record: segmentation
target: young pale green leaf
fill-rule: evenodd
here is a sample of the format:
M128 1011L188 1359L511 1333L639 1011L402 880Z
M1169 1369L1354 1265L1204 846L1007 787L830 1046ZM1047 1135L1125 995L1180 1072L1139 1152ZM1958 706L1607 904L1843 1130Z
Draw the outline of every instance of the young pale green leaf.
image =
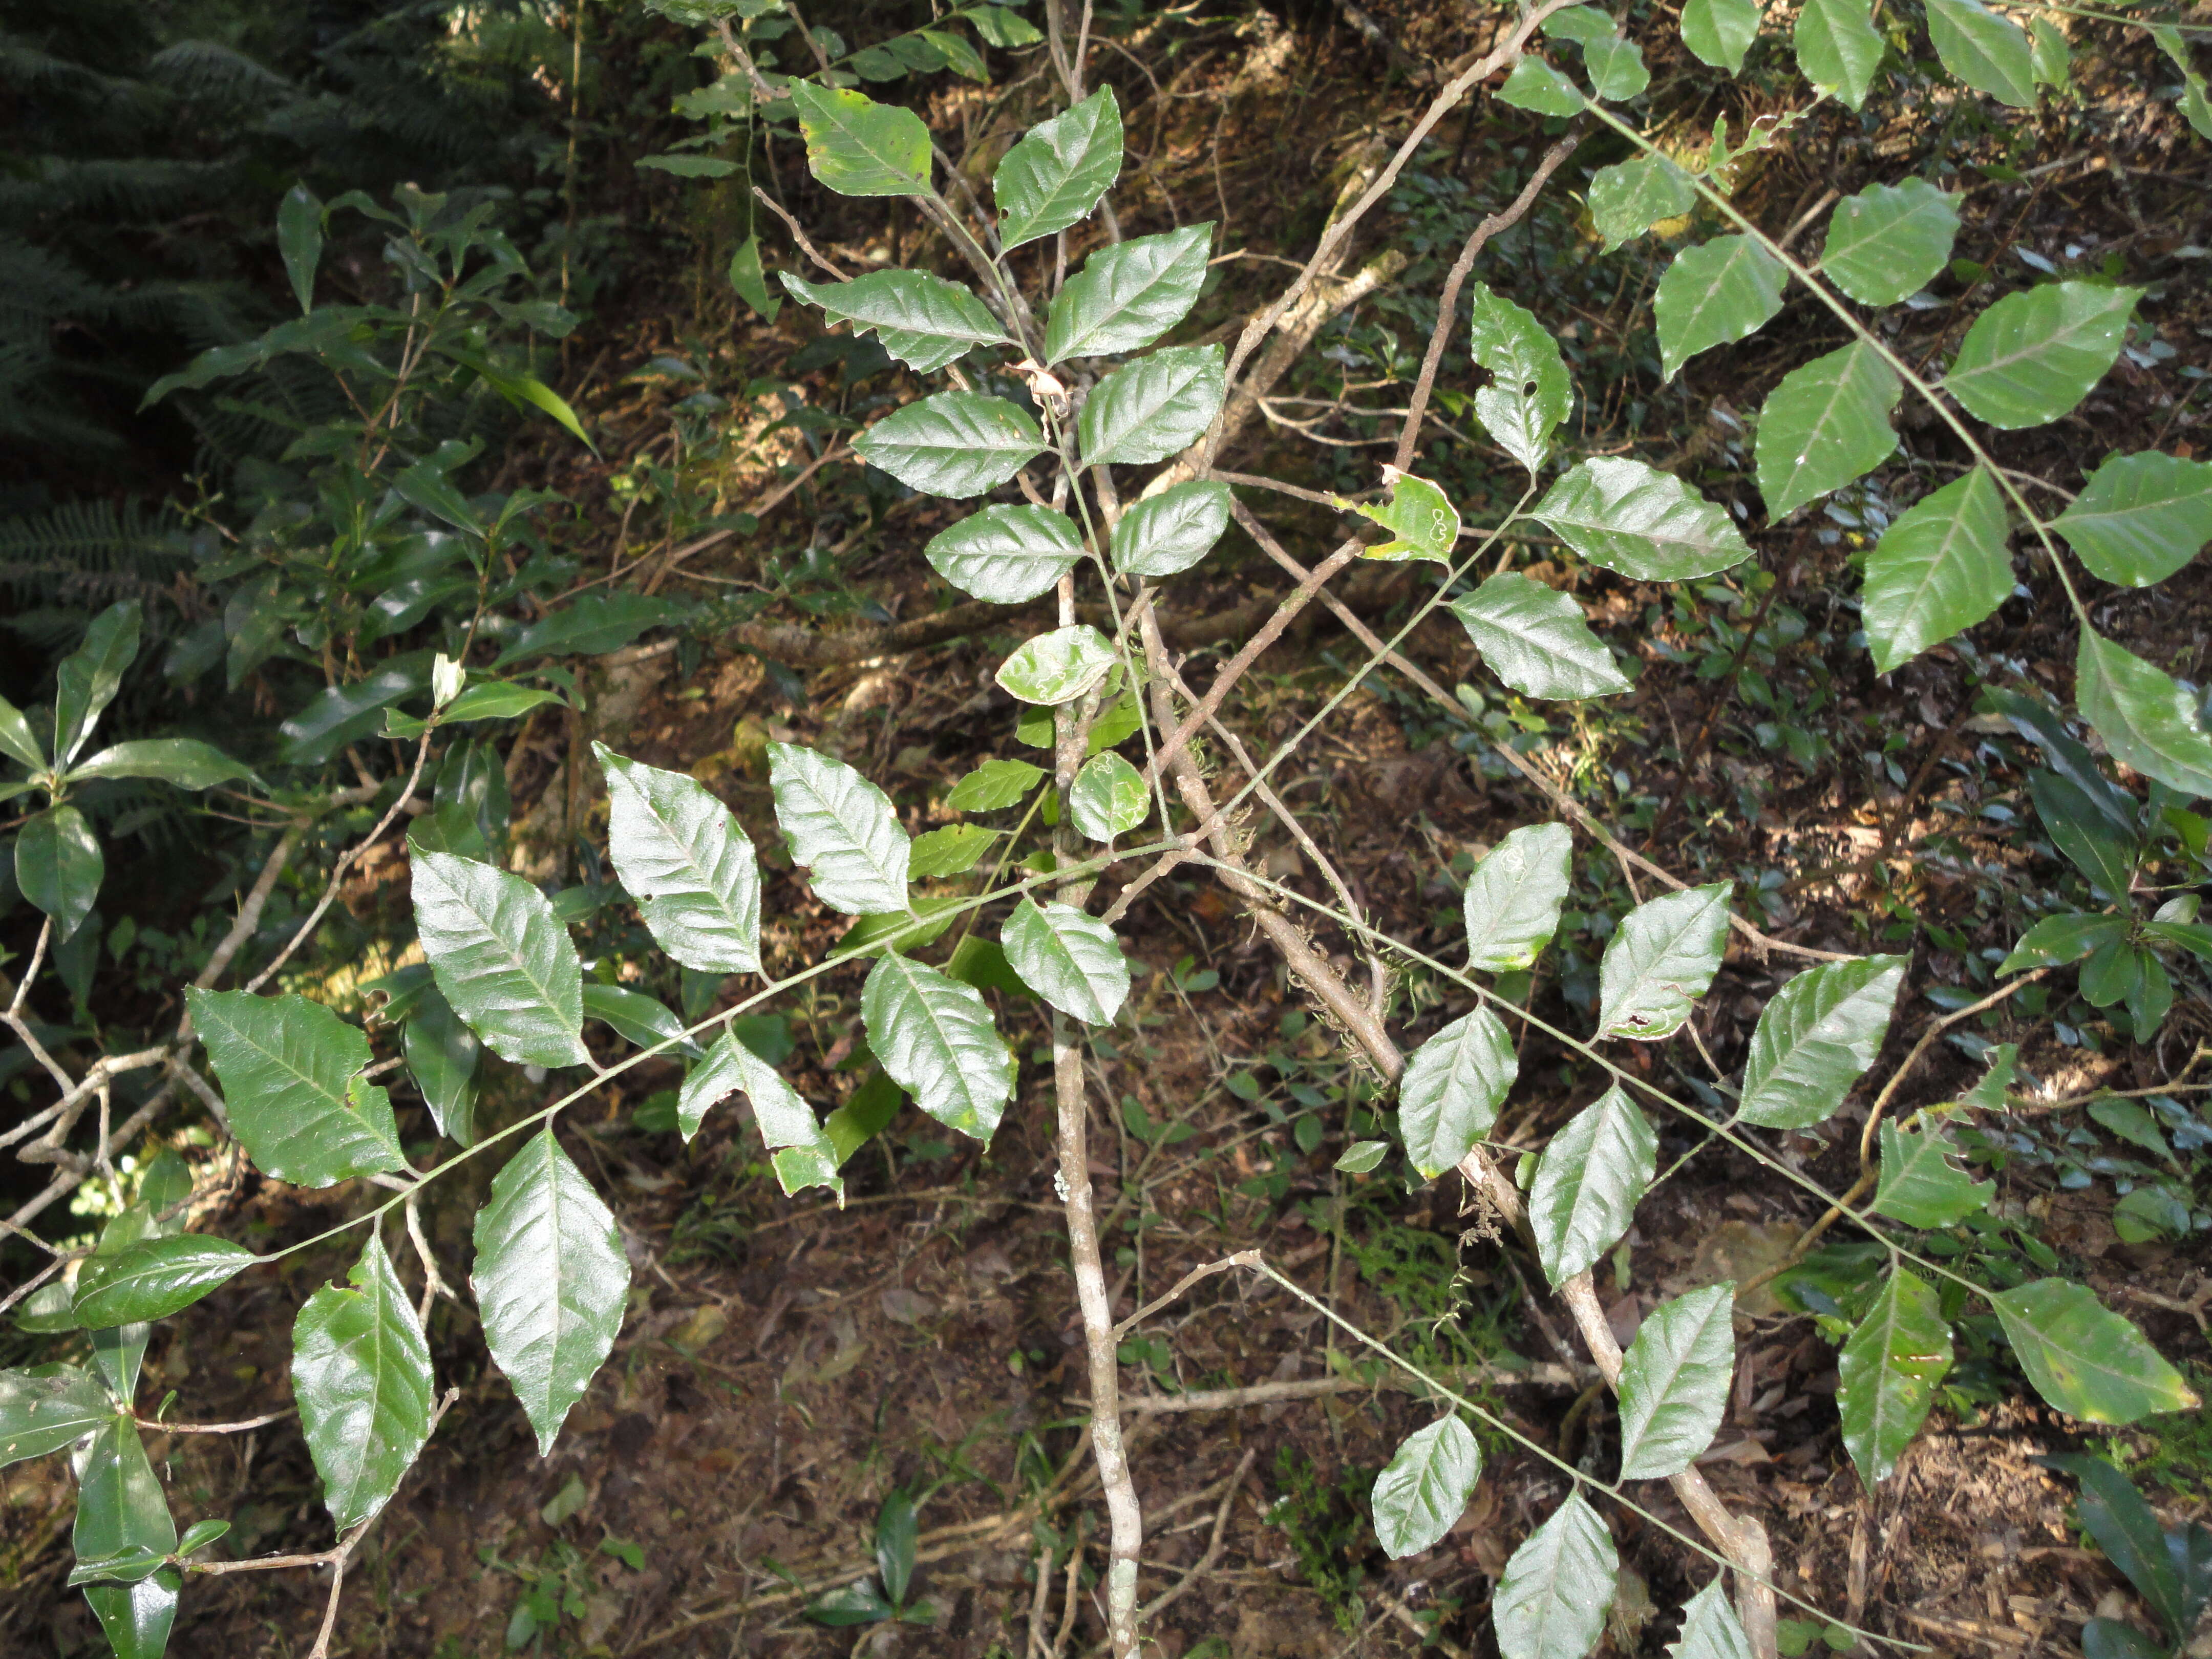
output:
M1616 33L1593 35L1583 40L1586 68L1590 76L1593 92L1600 99L1616 102L1635 97L1648 87L1650 78L1639 47Z
M2007 546L2008 523L2002 492L1987 470L1979 467L1923 498L1886 530L1866 563L1861 613L1877 671L1886 673L1989 616L2012 592L2014 576Z
M1861 109L1886 48L1882 37L1874 26L1866 0L1805 0L1794 28L1793 46L1801 72L1816 89L1838 96L1853 112Z
M360 1076L372 1058L367 1037L326 1007L296 995L268 998L246 992L212 993L192 988L185 993L191 1021L208 1050L228 1104L230 1127L258 1169L278 1179L319 1188L361 1175L394 1170L404 1163L397 1127L385 1090L362 1085Z
M104 878L104 860L100 845L78 808L67 804L50 808L28 818L15 839L15 875L21 895L52 920L55 944L69 940L92 910Z
M930 135L922 119L909 110L880 105L859 92L823 87L805 80L793 80L788 86L805 141L810 170L817 180L837 193L854 197L920 195L928 190L932 155Z
M1889 422L1902 393L1902 384L1877 349L1861 340L1794 370L1771 392L1759 415L1756 444L1757 475L1771 520L1778 521L1795 508L1866 475L1894 449L1897 440Z
M973 824L951 824L915 837L910 846L909 878L914 880L942 878L972 870L992 845L1000 839L999 834Z
M1672 1034L1688 1018L1693 1000L1704 994L1721 963L1728 935L1732 883L1721 882L1662 896L1637 907L1622 921L1601 957L1598 1039L1617 1036L1652 1041Z
M1103 843L1139 827L1149 815L1152 802L1141 773L1127 760L1110 751L1095 756L1079 771L1069 796L1070 817L1076 829L1088 839Z
M987 1143L1000 1121L1014 1083L1014 1060L993 1024L988 1008L976 989L899 955L890 953L872 968L862 993L863 1024L872 1048L884 1071L928 1115L962 1133Z
M1551 433L1571 413L1574 390L1558 344L1531 313L1478 281L1472 288L1470 351L1475 363L1492 374L1492 382L1475 392L1475 413L1486 431L1534 475L1549 454Z
M292 1381L304 1435L324 1486L325 1504L340 1534L380 1513L428 1439L434 1377L423 1332L378 1237L373 1233L349 1275L350 1289L325 1285L309 1298L295 1322Z
M407 1017L403 1032L403 1052L409 1069L440 1132L465 1147L474 1143L475 1073L482 1054L479 1043L432 981L421 994Z
M2125 1424L2153 1413L2193 1410L2202 1402L2177 1371L2153 1348L2133 1323L2105 1308L2087 1286L2048 1277L2010 1290L1988 1293L2022 1369L2047 1403L2068 1414L2091 1422Z
M1684 1620L1680 1638L1665 1650L1672 1659L1756 1659L1756 1653L1725 1593L1720 1576L1717 1576L1684 1605Z
M1960 222L1955 198L1917 176L1895 185L1875 185L1839 202L1828 225L1820 270L1849 296L1871 307L1900 302L1935 277L1947 264Z
M1123 127L1116 98L1111 88L1103 88L1058 116L1031 128L1002 160L992 180L1000 245L1007 252L1071 227L1087 216L1118 177L1124 155Z
M1220 408L1225 392L1224 353L1219 344L1160 349L1115 371L1092 389L1080 414L1078 427L1082 466L1112 464L1142 465L1162 459L1182 450L1202 434Z
M1001 810L1018 803L1047 775L1043 769L1030 763L1015 759L988 760L957 781L946 796L946 805L963 811L986 811Z
M1943 65L1969 86L2011 106L2031 109L2035 102L2033 49L2027 34L2019 25L1988 9L1978 0L1926 0L1926 18L1930 39Z
M1480 1007L1431 1036L1409 1058L1400 1081L1400 1127L1411 1161L1424 1178L1435 1179L1455 1166L1496 1121L1498 1109L1517 1075L1517 1058L1506 1028L1487 1007Z
M1694 1290L1659 1304L1642 1323L1624 1357L1619 1386L1622 1480L1668 1478L1685 1471L1710 1444L1726 1410L1735 1364L1732 1280Z
M1439 1542L1464 1513L1481 1471L1480 1449L1468 1427L1455 1415L1445 1418L1407 1437L1376 1477L1371 1491L1371 1511L1378 1540L1391 1559L1401 1559L1423 1553Z
M744 1092L787 1196L812 1186L827 1186L842 1194L836 1152L814 1111L769 1062L732 1034L725 1032L686 1079L679 1093L678 1124L687 1144L696 1133L708 1110L734 1091Z
M2031 66L2036 83L2063 89L2069 83L2071 58L2070 46L2064 33L2051 18L2039 15L2030 21Z
M1232 499L1228 485L1212 480L1194 480L1177 484L1134 502L1114 526L1111 539L1112 562L1123 574L1158 579L1180 574L1198 563L1221 538L1230 518Z
M581 974L576 949L544 895L524 878L476 860L417 848L411 854L413 901L422 948L447 1002L494 1052L514 1062L554 1067L589 1063L581 1039Z
M1110 1025L1129 992L1130 971L1114 933L1105 923L1070 905L1054 902L1040 907L1026 896L1019 900L1003 927L1000 939L1006 958L1024 983L1049 1005L1070 1017L1091 1025Z
M1688 358L1709 348L1747 338L1780 311L1788 269L1759 240L1747 234L1717 238L1681 252L1662 276L1653 301L1665 377L1671 380Z
M1995 427L2020 429L2053 422L2072 410L2104 376L2117 357L2142 289L2069 280L2008 295L1990 307L1971 326L1942 386L1971 413Z
M0 1370L0 1467L67 1448L115 1416L118 1409L96 1379L76 1366L55 1364L28 1370Z
M1619 1576L1619 1556L1602 1520L1576 1488L1552 1517L1528 1536L1509 1559L1492 1595L1492 1617L1501 1659L1584 1659L1604 1633Z
M1759 0L1687 0L1681 13L1680 29L1685 46L1700 61L1733 75L1740 74L1745 56L1756 36L1764 15Z
M2053 522L2095 576L2117 585L2145 587L2165 579L2190 562L2212 538L2212 462L2190 460L2153 452L2105 459L2078 496Z
M124 674L138 653L141 627L141 605L133 599L113 605L95 617L87 629L81 646L61 662L56 672L54 750L57 764L65 769L72 763L119 690Z
M1047 325L1045 349L1047 364L1139 349L1152 343L1182 319L1196 300L1205 276L1213 225L1208 222L1162 234L1134 238L1091 254L1081 272L1068 279L1051 303Z
M1976 1182L1949 1161L1958 1150L1940 1120L1925 1121L1917 1132L1905 1132L1887 1121L1881 1125L1881 1172L1874 1206L1880 1212L1913 1228L1929 1230L1950 1226L1985 1208L1996 1193L1994 1183Z
M1491 576L1472 593L1461 596L1449 604L1492 672L1506 685L1525 695L1543 699L1570 700L1620 694L1632 689L1606 646L1590 631L1580 605L1572 598L1516 571Z
M179 1542L174 1523L135 1423L127 1417L111 1417L93 1436L78 1472L79 1495L72 1540L73 1553L80 1563L167 1555ZM160 1570L133 1583L89 1583L84 1591L113 1652L121 1659L161 1659L174 1616L180 1580L173 1570Z
M938 534L924 547L925 558L945 580L974 597L997 604L1023 604L1048 591L1082 556L1083 544L1073 521L1064 514L1030 505L990 505Z
M94 1255L80 1270L73 1307L80 1327L94 1329L164 1318L197 1302L258 1260L251 1251L229 1241L200 1235L185 1234L141 1239L112 1255Z
M918 373L927 374L945 368L981 344L1014 345L1006 331L971 289L927 273L900 269L870 272L847 282L811 285L785 271L780 281L796 298L823 308L827 322L848 322L856 334L873 330L887 353Z
M1522 55L1496 95L1499 101L1549 116L1570 117L1580 112L1585 105L1581 94L1570 80L1536 58Z
M619 985L600 983L595 980L586 982L581 994L584 1017L606 1024L628 1042L641 1048L658 1048L672 1059L678 1052L696 1057L702 1051L688 1034L683 1021L659 1000Z
M1386 465L1382 472L1389 493L1384 503L1354 505L1353 511L1391 532L1391 538L1364 549L1364 557L1389 562L1426 560L1449 564L1461 527L1461 515L1443 491L1434 484Z
M1686 215L1698 201L1693 183L1682 168L1665 156L1644 155L1600 169L1591 179L1588 199L1594 225L1601 235L1603 251L1610 252L1661 222Z
M863 459L918 492L957 499L975 497L1008 481L1045 447L1033 419L1015 404L988 394L956 391L938 394L906 406L869 428L852 447Z
M1751 556L1751 550L1723 511L1696 494L1675 477L1630 458L1597 457L1583 460L1557 481L1532 514L1589 560L1641 581L1686 580L1728 568Z
M252 777L252 770L205 742L188 738L131 740L111 745L75 768L69 775L74 781L107 777L152 779L199 791L231 780Z
M537 1436L541 1457L549 1453L565 1418L611 1349L626 1306L631 1272L612 1215L581 1172L558 1145L550 1127L525 1143L494 1179L489 1199L476 1218L473 1285L491 1355L513 1387Z
M1569 890L1571 831L1557 823L1522 827L1509 833L1475 867L1462 899L1470 971L1501 973L1528 967L1556 933L1563 902Z
M2166 673L2085 627L2081 633L2077 651L2075 697L2081 712L2115 759L2189 796L2212 795L2212 748L2197 700Z
M1880 956L1822 963L1796 975L1775 994L1760 1014L1746 1063L1738 1115L1744 1121L1767 1127L1804 1127L1823 1121L1838 1110L1855 1081L1872 1065L1881 1047L1907 965L1905 957Z
M1571 40L1585 46L1591 41L1616 34L1618 30L1611 17L1594 5L1577 4L1547 14L1542 26L1547 33L1556 40Z
M999 685L1018 701L1033 705L1056 706L1074 701L1096 686L1118 661L1112 641L1093 627L1079 624L1036 635L1020 647L1000 665L994 676Z
M653 937L678 963L698 971L724 974L758 972L761 884L755 850L727 808L696 778L629 760L595 741L592 746L605 775L609 793L609 852L623 884L634 898Z
M768 745L776 817L795 862L806 867L815 896L830 907L849 915L878 914L905 908L911 843L889 798L852 768L811 750L773 742Z
M1843 1346L1838 1358L1839 1386L1837 1397L1845 1447L1863 1482L1870 1491L1888 1476L1925 1419L1940 1382L1950 1368L1954 1356L1950 1331L1935 1291L1910 1271L1893 1267L1869 1310Z

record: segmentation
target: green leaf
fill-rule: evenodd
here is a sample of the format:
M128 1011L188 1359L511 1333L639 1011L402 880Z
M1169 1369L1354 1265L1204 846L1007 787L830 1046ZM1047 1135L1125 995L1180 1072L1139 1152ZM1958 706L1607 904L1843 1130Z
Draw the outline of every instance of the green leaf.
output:
M304 183L295 185L280 200L277 215L277 240L280 254L291 287L303 314L313 311L314 279L324 240L322 204Z
M1202 560L1225 532L1233 500L1228 485L1209 480L1194 480L1177 484L1133 502L1114 526L1111 538L1112 562L1122 574L1158 579L1181 574Z
M1096 94L1031 129L1008 151L993 177L1000 246L1007 252L1073 226L1089 215L1119 176L1124 153L1123 125L1115 94L1110 88L1101 88Z
M2026 428L2057 420L2075 408L2112 367L2124 340L2126 327L2143 290L2077 281L2052 283L2007 295L1990 307L1972 325L1942 386L1972 414L2000 428Z
M905 407L873 426L853 444L863 459L918 492L959 499L977 496L1008 481L1046 447L1032 418L1015 404L988 394L957 391L937 394Z
M1590 1267L1625 1234L1656 1170L1657 1137L1644 1116L1617 1084L1568 1122L1545 1150L1530 1189L1528 1215L1546 1274L1555 1287Z
M586 593L525 629L502 650L495 665L501 666L538 655L599 655L622 649L652 627L675 623L691 614L691 607L681 602L634 592Z
M772 1065L730 1033L724 1034L685 1079L679 1095L678 1124L687 1144L696 1134L708 1110L735 1091L744 1092L784 1192L789 1196L812 1186L827 1186L843 1196L837 1152L811 1106L785 1081Z
M1881 1125L1881 1175L1873 1207L1883 1214L1916 1229L1932 1230L1950 1226L1985 1208L1996 1193L1994 1183L1976 1182L1949 1162L1958 1150L1941 1121L1924 1118L1918 1132L1906 1132L1887 1121Z
M1769 396L1759 416L1756 443L1758 476L1771 520L1778 521L1795 508L1861 477L1881 462L1897 446L1890 421L1901 395L1903 385L1877 349L1863 340L1792 370Z
M987 1143L1000 1120L1014 1082L1014 1060L993 1025L988 1008L977 990L895 953L884 957L870 970L862 997L863 1024L871 1048L886 1073L933 1119L969 1137Z
M403 1051L409 1069L440 1132L465 1147L474 1143L475 1073L482 1054L479 1043L436 987L434 980L423 991L407 1018L403 1032Z
M158 1570L167 1558L162 1553L145 1548L131 1548L117 1556L81 1560L69 1573L66 1583L74 1587L93 1583L137 1583Z
M2030 793L2040 820L2059 850L2088 878L2094 888L2109 902L2122 902L2130 890L2136 860L2136 836L2117 830L2100 810L2099 804L2077 785L2059 774L2038 769L2028 775Z
M733 290L763 319L773 325L784 302L772 295L768 286L757 233L747 235L732 251L726 272Z
M1525 1540L1508 1561L1492 1595L1492 1618L1501 1659L1584 1659L1604 1632L1619 1575L1619 1556L1603 1522L1576 1488L1552 1516Z
M324 1485L324 1500L340 1534L380 1513L428 1439L434 1380L424 1334L378 1237L373 1231L349 1276L350 1288L323 1286L303 1306L295 1323L292 1380L305 1439Z
M1659 282L1653 302L1666 380L1672 380L1689 357L1710 348L1746 338L1779 312L1789 276L1787 267L1759 240L1747 234L1716 238L1678 254Z
M1648 87L1650 77L1638 46L1616 33L1592 36L1583 40L1586 68L1590 76L1593 92L1601 100L1618 101L1635 97Z
M2019 109L2033 107L2035 77L2030 40L2021 27L1989 9L1978 0L1926 0L1926 16L1930 39L1942 64L1968 86Z
M1954 1361L1950 1330L1935 1291L1907 1269L1893 1267L1869 1311L1844 1345L1839 1356L1838 1402L1845 1446L1863 1480L1869 1491L1887 1478L1927 1416L1937 1387Z
M54 750L57 766L66 769L74 760L120 688L123 675L137 654L140 635L141 607L136 599L112 605L91 621L80 647L64 659L57 669Z
M1824 1121L1838 1109L1856 1079L1873 1064L1881 1049L1908 964L1905 957L1880 956L1822 963L1794 976L1772 997L1760 1014L1746 1062L1737 1115L1745 1121L1768 1127L1800 1128Z
M590 981L582 988L582 1010L586 1018L605 1023L629 1042L643 1048L660 1047L663 1054L673 1059L679 1053L697 1055L701 1051L686 1030L684 1022L659 1000L623 987Z
M1208 222L1162 234L1135 238L1091 254L1081 272L1068 279L1049 307L1045 347L1047 364L1139 349L1152 343L1187 316L1204 281L1213 225Z
M2212 795L2212 750L2196 699L2165 672L2085 627L2081 629L2077 652L2075 696L2081 712L2105 742L2112 758L2189 796Z
M174 1524L135 1423L125 1418L110 1418L93 1437L79 1472L79 1498L72 1540L73 1553L81 1562L134 1555L167 1556L178 1544ZM95 1584L86 1587L87 1597L118 1659L160 1659L173 1621L180 1580L173 1570L161 1570L132 1584Z
M1680 217L1692 210L1698 199L1693 181L1678 165L1665 156L1644 155L1601 169L1592 177L1588 197L1593 223L1601 237L1602 251L1609 252L1662 221Z
M1089 1025L1111 1025L1130 988L1129 969L1115 936L1107 924L1073 906L1054 902L1041 907L1024 896L1005 923L1000 939L1008 961L1024 984L1054 1008Z
M64 804L34 815L24 823L15 842L15 875L17 887L24 899L52 919L56 944L66 942L91 912L104 876L104 860L98 842L78 808Z
M48 1365L29 1370L0 1370L0 1467L67 1448L114 1416L117 1409L96 1379L73 1365Z
M13 703L0 697L0 752L4 752L34 772L46 770L46 757L27 719Z
M998 833L975 825L963 823L945 826L913 839L910 850L909 872L910 879L933 879L963 873L973 869L1000 836Z
M258 1260L252 1252L229 1241L198 1234L143 1238L112 1255L96 1255L84 1263L76 1286L74 1310L82 1328L95 1329L165 1318L199 1300Z
M1571 82L1538 58L1522 55L1495 96L1501 102L1549 116L1571 117L1581 112L1585 101Z
M2124 1424L2154 1413L2194 1410L2202 1403L2177 1371L2148 1344L2135 1324L2105 1308L2087 1286L2048 1277L2010 1290L1987 1293L2024 1371L2046 1402L2062 1412L2090 1422Z
M1012 10L990 4L971 8L958 14L967 18L987 44L1008 50L1039 44L1046 39L1044 34Z
M946 805L963 811L984 811L1001 810L1019 803L1047 775L1042 769L1017 759L995 759L986 762L958 780L946 796Z
M2173 22L2162 22L2145 26L2145 30L2176 66L2182 76L2182 85L2176 106L2191 127L2202 137L2212 140L2212 96L2209 96L2206 77L2194 67L2187 39Z
M1724 881L1662 896L1635 908L1621 922L1601 957L1598 1039L1619 1035L1648 1042L1671 1035L1688 1018L1692 1001L1704 994L1721 963L1729 930L1731 883Z
M1666 1650L1671 1659L1756 1659L1756 1654L1723 1590L1721 1577L1717 1575L1685 1604L1681 1638Z
M451 479L451 471L468 460L473 453L468 447L448 441L431 455L414 463L392 479L392 489L404 502L472 536L482 537L485 529L467 496Z
M1022 604L1048 591L1081 558L1084 545L1073 521L1065 514L1029 505L994 505L962 520L934 537L923 550L929 563L947 582L975 598L999 604Z
M2191 1632L2203 1606L2203 1591L2199 1585L2211 1563L2203 1562L2202 1529L2193 1526L2186 1535L2178 1528L2171 1534L2128 1477L2105 1458L2076 1454L2040 1460L2075 1476L2080 1484L2077 1520L2110 1560L2126 1577L2169 1632L2183 1638Z
M2002 493L1986 469L1978 466L1966 476L1929 494L1889 526L1868 559L1862 593L1862 616L1877 671L1886 673L1986 617L2011 594L2014 579L2007 545L2009 527Z
M1677 477L1628 458L1596 457L1583 460L1555 483L1532 514L1586 559L1640 581L1686 580L1726 569L1751 557L1751 550L1723 511L1692 490Z
M2049 16L2037 15L2030 22L2032 69L2036 83L2063 88L2069 83L2071 57L2070 46L2063 33Z
M1574 391L1558 343L1531 313L1478 281L1471 290L1470 350L1474 363L1492 374L1492 381L1474 392L1474 410L1486 431L1534 475L1549 454L1551 433L1572 412Z
M629 760L595 741L592 746L606 777L609 793L609 852L624 887L635 897L653 938L680 964L699 971L724 974L759 972L760 879L754 848L727 808L694 777Z
M218 1540L233 1528L228 1520L204 1519L188 1527L180 1539L176 1553L181 1556L189 1555Z
M1093 627L1079 623L1035 636L1020 647L1000 665L994 677L998 684L1018 701L1033 705L1056 706L1073 702L1098 684L1118 661L1112 641Z
M129 740L110 746L75 768L69 775L72 781L106 777L150 778L193 790L203 790L234 779L252 777L252 770L202 740L185 738Z
M856 334L875 331L885 351L921 374L942 369L981 344L1014 344L1006 329L971 289L920 270L888 270L867 273L850 281L811 285L786 272L780 275L783 286L801 301L822 307L829 323L848 322Z
M1473 1434L1455 1414L1441 1419L1407 1437L1376 1478L1371 1492L1371 1511L1377 1538L1389 1558L1400 1560L1423 1553L1442 1540L1465 1511L1482 1469L1480 1450Z
M2035 967L2061 965L2079 960L2102 946L2125 939L2128 922L2123 918L2097 915L2078 914L2046 918L2033 926L1999 965L1998 974L2007 975Z
M810 170L817 180L838 194L854 197L921 195L928 191L932 156L931 137L923 121L911 111L878 104L860 92L821 87L805 80L793 80L788 85L805 140Z
M1658 1304L1640 1326L1624 1358L1619 1386L1621 1480L1668 1478L1686 1470L1711 1443L1726 1411L1735 1364L1734 1283L1729 1281L1699 1288Z
M1763 14L1758 0L1687 0L1681 13L1680 29L1685 46L1702 62L1735 76L1741 72L1743 60L1759 28Z
M1362 556L1382 561L1428 560L1450 565L1462 524L1460 514L1445 493L1434 484L1386 465L1382 472L1389 494L1382 504L1357 504L1352 510L1391 532L1391 539L1366 548Z
M1160 349L1114 371L1091 390L1078 420L1082 465L1149 464L1180 452L1203 434L1221 406L1225 390L1224 354L1219 344Z
M357 682L325 688L279 727L286 740L279 757L285 764L316 765L347 744L375 733L382 710L427 688L432 653L415 651L386 661L375 672Z
M1152 803L1141 773L1124 757L1109 751L1094 757L1079 769L1069 795L1070 817L1078 831L1091 841L1106 842L1141 825L1149 815Z
M191 987L185 994L191 1019L209 1052L228 1104L230 1127L258 1168L277 1179L319 1188L356 1176L396 1170L404 1164L386 1091L363 1084L360 1075L371 1061L367 1037L326 1007L295 994L267 998L246 992L213 993Z
M161 1659L173 1626L183 1577L175 1569L164 1567L142 1581L129 1584L90 1584L83 1591L98 1620L115 1659Z
M1529 967L1554 936L1571 882L1571 831L1561 823L1523 826L1509 833L1475 866L1465 892L1462 907L1468 945L1468 968L1471 972L1506 973Z
M1948 264L1960 222L1955 198L1922 178L1911 178L1896 185L1875 185L1838 203L1827 228L1820 270L1848 296L1870 306L1886 306L1903 301L1937 276Z
M1577 4L1547 15L1542 25L1546 33L1555 40L1570 40L1583 45L1618 33L1612 18L1592 4Z
M1457 616L1492 672L1510 689L1537 698L1570 700L1620 694L1632 689L1606 646L1589 629L1581 606L1572 597L1514 571L1487 578L1474 592L1451 600L1449 608Z
M626 1304L631 1273L612 1215L558 1144L550 1126L526 1143L494 1178L489 1200L475 1219L475 1263L471 1278L491 1355L513 1387L536 1433L541 1457L550 1452L562 1421L612 1347Z
M776 815L795 862L808 868L810 884L819 901L848 915L866 915L905 908L911 843L888 797L853 769L814 750L773 742L768 745Z
M580 964L573 943L543 893L523 878L474 860L417 848L411 853L414 908L422 948L447 1001L494 1052L515 1063L556 1067L589 1063L581 1038Z
M1498 1109L1517 1075L1517 1058L1506 1028L1487 1007L1479 1007L1428 1037L1409 1058L1400 1082L1400 1127L1411 1161L1424 1178L1435 1179L1455 1166L1496 1121Z
M1800 70L1814 88L1836 95L1855 112L1863 106L1874 74L1884 56L1885 42L1871 21L1866 0L1805 0L1794 28L1793 45Z
M2095 576L2118 585L2142 587L2159 582L2189 562L2212 537L2212 462L2187 460L2154 452L2106 458L2077 497L2053 522Z
M1364 1174L1371 1171L1383 1161L1389 1149L1389 1143L1383 1139L1358 1141L1348 1146L1332 1166L1336 1170L1353 1174Z

